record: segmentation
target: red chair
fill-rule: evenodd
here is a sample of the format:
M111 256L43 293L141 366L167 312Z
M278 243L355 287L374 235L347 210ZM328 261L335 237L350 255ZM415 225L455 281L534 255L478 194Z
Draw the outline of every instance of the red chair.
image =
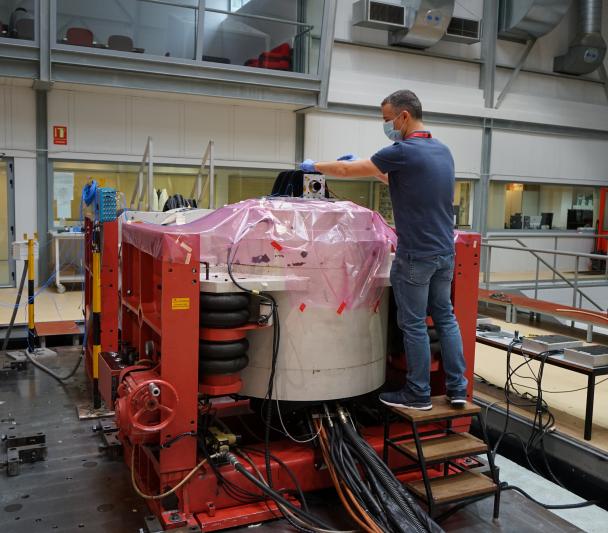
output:
M67 30L65 43L72 45L80 46L93 47L93 33L89 30L85 28L72 27Z

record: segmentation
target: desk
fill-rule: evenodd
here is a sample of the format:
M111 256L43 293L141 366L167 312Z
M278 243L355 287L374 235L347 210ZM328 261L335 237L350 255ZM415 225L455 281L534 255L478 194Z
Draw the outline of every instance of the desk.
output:
M66 275L61 275L60 244L60 240L83 242L84 238L84 233L80 232L62 232L52 231L48 233L51 235L53 242L55 258L55 285L59 294L64 293L66 289L62 282L84 282L84 274Z
M601 376L608 375L608 365L593 367L579 364L565 359L563 355L555 355L546 358L545 364L560 367L578 373L586 375L588 379L586 401L586 406L584 426L584 440L590 440L592 435L592 426L596 377ZM507 351L512 338L494 333L477 332L476 340L480 343ZM533 352L528 350L524 350L519 346L512 348L512 353L518 355L522 355L534 360L540 360L539 352Z

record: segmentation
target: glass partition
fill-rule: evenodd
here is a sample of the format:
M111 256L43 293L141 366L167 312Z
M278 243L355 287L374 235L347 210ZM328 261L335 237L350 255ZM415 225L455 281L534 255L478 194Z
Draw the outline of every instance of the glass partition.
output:
M143 53L161 56L194 59L195 53L197 10L198 3L194 0L178 0L158 2L151 0L132 0L110 1L88 0L57 0L57 42L70 45L108 49L124 52Z
M454 226L460 229L470 229L472 222L472 211L473 207L472 203L474 183L472 180L456 179L453 204L454 212ZM373 208L381 214L386 219L389 224L394 225L394 220L392 206L388 186L377 181L374 186L374 201Z
M594 228L598 216L599 198L599 191L598 187L571 186L516 182L509 183L494 181L490 184L488 210L488 229L493 230L509 229L514 230L574 230L582 228Z
M290 71L317 75L319 57L319 46L321 35L324 0L310 0L304 3L297 0L242 0L226 2L226 0L207 0L204 22L203 39L203 60L207 61L281 71Z
M82 189L87 182L93 179L101 186L114 188L123 193L128 202L136 185L139 165L128 163L106 163L54 161L53 166L53 177L52 208L54 227L80 225L80 206ZM249 198L254 198L269 195L279 170L226 168L215 167L215 205L219 206ZM154 187L162 197L180 194L185 198L190 198L198 172L198 167L154 164ZM203 197L199 207L207 207L209 203L209 188Z
M0 0L0 37L35 41L35 0Z

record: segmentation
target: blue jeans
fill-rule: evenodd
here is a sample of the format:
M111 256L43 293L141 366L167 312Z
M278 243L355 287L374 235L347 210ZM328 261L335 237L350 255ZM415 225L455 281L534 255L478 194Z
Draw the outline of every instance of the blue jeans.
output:
M443 367L446 375L446 385L449 392L465 392L468 383L464 375L465 363L461 333L453 311L451 300L451 286L454 269L454 254L420 258L414 258L408 255L396 256L392 265L390 278L397 306L397 322L403 333L407 365L407 385L411 392L417 396L429 396L431 391L430 386L430 366L431 356L426 321L429 310L440 341Z

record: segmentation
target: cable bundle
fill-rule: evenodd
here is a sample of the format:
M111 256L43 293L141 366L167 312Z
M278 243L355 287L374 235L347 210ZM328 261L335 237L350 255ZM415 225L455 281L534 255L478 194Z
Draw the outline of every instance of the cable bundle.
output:
M356 431L343 410L339 408L340 422L333 423L328 417L328 424L317 421L317 427L320 431L321 449L332 480L342 502L349 514L362 530L368 533L377 533L394 532L404 533L441 532L441 528L423 511L372 448Z
M530 364L531 360L522 352L523 362L513 368L511 364L512 349L517 345L521 345L523 338L518 336L516 331L515 337L508 347L506 362L506 371L507 377L504 387L504 392L506 407L505 424L491 452L495 456L504 437L510 435L518 439L523 449L527 464L533 472L554 482L565 489L564 485L557 477L550 466L546 452L544 439L546 435L555 429L555 418L543 396L542 382L545 364L549 356L562 354L564 350L549 350L538 354L540 365L536 373ZM508 431L511 411L511 405L522 407L534 407L534 416L531 433L526 443L519 435ZM519 487L502 483L500 489L505 490L515 490L530 500L547 509L566 509L583 507L598 504L599 500L591 500L572 504L556 505L541 503ZM516 386L531 388L513 382L513 376L535 381L536 397L528 393L521 393ZM531 459L531 453L539 451L548 476L544 475L536 468ZM524 366L528 366L532 376L522 376L516 372ZM516 394L519 401L513 399L512 392Z

